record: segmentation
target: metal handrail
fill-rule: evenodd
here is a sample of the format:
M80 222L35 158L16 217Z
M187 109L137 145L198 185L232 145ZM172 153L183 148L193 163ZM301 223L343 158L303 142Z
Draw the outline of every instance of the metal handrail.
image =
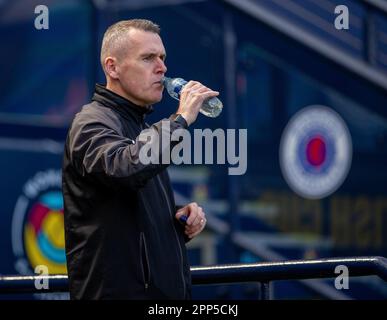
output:
M267 285L269 281L284 280L326 278L331 278L339 276L335 272L335 268L340 265L345 265L348 269L348 276L350 277L375 275L387 282L387 259L383 257L372 256L368 257L332 258L313 260L295 260L276 262L267 262L244 264L219 265L211 266L191 267L192 283L196 285L237 283L248 282L258 282ZM68 275L29 276L12 276L0 276L0 294L21 293L37 293L60 292L68 292ZM41 281L46 278L49 284L48 289L38 289L35 287L36 281ZM264 292L263 298L268 297L268 293Z
M295 260L276 262L268 262L245 264L223 265L208 267L191 267L193 284L213 284L243 282L264 282L280 280L310 279L321 278L330 278L339 276L335 272L335 268L340 265L346 266L349 272L349 276L361 276L376 275L387 282L387 259L383 257L353 257L349 258L332 258L313 260Z

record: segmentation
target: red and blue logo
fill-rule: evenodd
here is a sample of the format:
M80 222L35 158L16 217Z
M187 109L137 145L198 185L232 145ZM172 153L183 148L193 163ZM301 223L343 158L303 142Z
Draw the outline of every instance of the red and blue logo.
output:
M313 199L318 199L323 198L331 194L339 188L345 179L350 169L352 156L352 144L350 135L346 125L342 118L330 108L323 106L311 106L301 110L292 117L285 129L281 138L280 151L280 164L283 175L290 188L296 193L304 198Z

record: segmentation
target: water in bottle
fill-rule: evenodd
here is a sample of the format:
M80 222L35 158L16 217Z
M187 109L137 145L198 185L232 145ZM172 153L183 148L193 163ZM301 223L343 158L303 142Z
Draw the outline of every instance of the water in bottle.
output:
M187 82L181 78L171 78L165 77L161 80L164 86L171 97L177 100L181 99L180 98L180 93L183 88ZM200 112L206 116L209 117L215 118L221 113L223 106L222 102L216 97L211 97L213 98L206 99L203 103L201 107Z

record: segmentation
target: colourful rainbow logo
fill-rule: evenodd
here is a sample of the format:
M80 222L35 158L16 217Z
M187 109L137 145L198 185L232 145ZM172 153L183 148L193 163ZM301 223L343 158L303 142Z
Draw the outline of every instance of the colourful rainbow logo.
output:
M35 204L34 203L28 213L24 229L24 243L26 254L33 269L38 265L43 265L47 266L50 274L67 274L64 237L63 201L61 192L57 191L50 191L41 195Z

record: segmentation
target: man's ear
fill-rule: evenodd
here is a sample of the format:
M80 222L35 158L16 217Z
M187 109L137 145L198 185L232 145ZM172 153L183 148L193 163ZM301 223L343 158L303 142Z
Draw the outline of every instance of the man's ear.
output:
M106 73L113 79L118 79L119 77L117 61L118 60L114 57L109 57L111 56L107 57L106 56L104 63Z

